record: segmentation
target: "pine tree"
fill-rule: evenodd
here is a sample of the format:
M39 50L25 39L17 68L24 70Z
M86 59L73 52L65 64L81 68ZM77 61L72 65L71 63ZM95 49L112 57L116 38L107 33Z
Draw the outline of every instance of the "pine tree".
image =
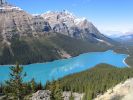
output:
M1 82L0 87L0 93L3 93L3 84Z
M32 79L31 82L31 90L33 94L36 90L36 83L34 79Z
M43 87L41 82L39 82L37 86L37 90L43 90Z
M60 88L60 84L59 81L54 81L50 88L51 92L51 100L62 100L62 92Z
M70 100L74 100L74 97L71 91L71 95L69 99Z
M44 89L46 90L50 90L50 85L52 84L48 81L47 81L45 86Z
M8 97L9 95L15 99L13 100L23 100L24 96L24 92L25 88L23 81L23 79L26 75L27 74L23 73L23 67L20 67L18 63L17 62L16 66L14 66L10 67L11 72L10 73L10 79L5 82L6 83L6 87L4 92Z

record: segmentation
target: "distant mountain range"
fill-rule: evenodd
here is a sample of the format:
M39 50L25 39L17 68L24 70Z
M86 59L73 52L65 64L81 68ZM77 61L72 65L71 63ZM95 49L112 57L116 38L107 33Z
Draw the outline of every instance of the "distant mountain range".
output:
M126 33L123 35L115 37L112 37L113 40L114 38L114 40L119 42L123 44L130 44L128 45L133 44L133 32L129 32L131 33Z
M99 50L106 50L107 48L111 48L114 44L115 42L111 39L101 34L95 26L85 18L78 18L71 13L67 11L57 12L48 12L43 14L37 15L32 15L26 12L20 8L9 4L7 3L2 3L0 6L0 47L1 45L0 54L0 64L8 64L15 63L15 61L18 61L24 64L32 63L37 62L42 62L57 59L65 57L61 55L65 55L74 56L84 52Z

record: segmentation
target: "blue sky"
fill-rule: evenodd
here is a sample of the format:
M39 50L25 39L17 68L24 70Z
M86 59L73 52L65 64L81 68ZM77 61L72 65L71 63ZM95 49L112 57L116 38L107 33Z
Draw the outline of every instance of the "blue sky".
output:
M75 14L76 16L88 18L87 19L90 21L96 26L97 26L99 30L103 32L112 31L118 31L122 32L133 31L133 0L8 0L9 2L18 6L30 13L36 14L37 13L43 13L47 11L58 11L67 10Z

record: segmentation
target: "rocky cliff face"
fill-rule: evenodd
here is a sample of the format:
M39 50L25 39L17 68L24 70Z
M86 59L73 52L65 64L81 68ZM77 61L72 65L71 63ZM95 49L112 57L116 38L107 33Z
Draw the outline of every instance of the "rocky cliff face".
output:
M38 15L32 15L26 12L20 8L15 6L13 6L7 3L0 5L0 40L8 43L12 37L16 36L20 37L27 36L32 36L37 37L41 35L45 35L45 33L49 33L56 32L72 37L80 39L87 40L91 42L102 42L108 44L109 44L110 40L99 32L97 28L90 22L87 19L83 18L78 18L71 13L67 12L68 11L58 12L48 12L44 14Z
M85 52L92 51L107 50L107 48L111 48L113 43L112 44L112 40L108 38L101 34L95 26L85 18L78 18L72 14L66 11L60 12L48 12L44 14L36 15L32 15L26 12L20 8L9 4L5 2L2 1L2 3L0 3L0 52L0 64L13 64L17 61L18 61L22 64L28 64L38 62L44 62L66 57L75 56Z
M32 22L33 26L37 33L44 33L42 32L46 33L44 32L50 32L52 30L51 27L47 21L45 20L40 16L32 16Z
M48 21L53 31L57 32L62 33L71 37L77 38L90 41L95 42L100 42L99 40L109 41L109 39L100 33L96 27L90 22L87 19L83 18L79 18L75 16L71 13L67 11L62 11L64 12L48 12L44 14L41 15L44 19Z
M36 34L36 30L34 28L32 23L33 23L31 19L32 19L32 16L29 14L25 12L21 9L17 7L7 4L6 4L0 7L0 30L1 40L5 41L9 41L13 36L30 36Z

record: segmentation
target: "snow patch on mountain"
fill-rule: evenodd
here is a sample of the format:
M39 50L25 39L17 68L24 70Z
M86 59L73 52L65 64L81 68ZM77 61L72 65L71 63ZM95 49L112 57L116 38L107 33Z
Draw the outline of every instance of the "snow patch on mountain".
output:
M47 19L54 16L57 16L58 18L59 19L63 21L64 21L64 23L69 20L73 21L73 23L77 25L78 24L81 22L86 21L84 20L88 20L84 17L82 18L77 18L74 14L66 10L62 11L64 12L54 11L48 11L45 13L41 14L41 17L42 15L44 19Z
M84 16L83 18L76 18L74 21L74 22L77 26L79 23L84 21L87 20Z
M17 10L21 11L24 10L16 6L12 6L8 5L6 6L2 6L1 5L0 10Z
M107 45L112 46L112 44L110 44L110 43L100 39L96 38L95 38L97 41L107 44Z
M28 36L30 35L35 36L39 36L49 32L60 33L67 36L74 38L86 40L89 42L94 41L98 42L94 39L93 41L93 37L95 36L104 41L110 41L107 37L103 36L94 25L85 18L81 18L77 17L72 13L66 10L61 11L63 12L55 11L49 11L45 13L41 14L29 14L20 8L9 4L5 4L1 6L0 11L1 9L1 13L0 20L1 18L0 25L1 25L0 28L1 28L0 32L3 33L2 36L5 36L5 39L11 39L14 35L14 30L16 34L21 37L22 36ZM5 27L1 27L4 25L5 25ZM3 31L4 29L4 33Z

